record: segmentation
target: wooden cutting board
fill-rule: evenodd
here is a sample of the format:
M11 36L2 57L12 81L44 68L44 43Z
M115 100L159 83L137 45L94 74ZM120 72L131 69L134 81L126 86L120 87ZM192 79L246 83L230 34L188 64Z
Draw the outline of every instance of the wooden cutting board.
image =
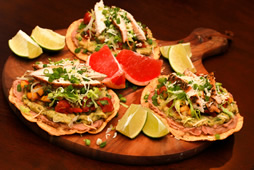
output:
M159 139L152 139L147 137L142 133L132 140L120 134L113 138L115 131L111 131L106 138L106 132L110 125L116 126L118 121L126 111L125 107L121 106L117 117L110 121L105 129L101 133L94 135L89 134L77 135L79 134L58 137L49 135L34 123L29 122L23 118L20 112L10 102L10 105L15 114L31 129L37 134L42 137L53 143L73 152L84 155L90 158L105 161L126 164L139 164L146 165L167 163L184 159L196 154L208 147L213 142L187 142L175 139L171 134ZM229 36L220 33L214 30L205 28L197 28L188 37L175 41L163 41L157 40L160 46L172 44L177 44L180 40L184 42L191 42L192 58L191 58L198 73L208 73L202 64L202 59L205 57L212 56L223 52L227 49ZM13 81L19 76L23 75L26 70L32 70L32 64L38 61L47 62L49 57L54 61L60 60L62 58L75 58L72 53L70 53L66 47L63 50L57 53L45 53L38 58L33 60L30 60L11 55L6 62L3 71L2 80L3 88L7 101L8 99L8 94ZM127 100L126 104L129 105L132 103L139 104L143 87L139 87L135 90L132 88L121 90L116 90L116 92L123 94ZM160 58L164 61L162 74L168 74L172 72L167 59ZM96 145L96 140L100 138L108 143L103 149ZM91 139L91 146L86 146L83 140L86 139ZM65 36L66 31L65 29L56 31Z

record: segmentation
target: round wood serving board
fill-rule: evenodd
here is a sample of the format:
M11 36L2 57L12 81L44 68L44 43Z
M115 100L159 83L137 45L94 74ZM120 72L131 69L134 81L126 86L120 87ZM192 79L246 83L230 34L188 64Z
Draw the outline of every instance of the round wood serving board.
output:
M106 139L106 132L111 124L115 127L118 121L126 111L125 107L121 106L117 117L110 121L104 130L100 133L95 135L88 134L78 135L80 134L62 136L58 137L50 135L38 127L36 123L29 122L24 118L22 116L18 109L10 103L11 108L20 119L31 129L37 134L53 143L71 151L94 159L118 163L129 164L139 164L146 165L167 163L184 159L194 155L198 153L210 145L212 142L187 142L175 139L171 134L159 139L152 139L147 137L142 133L132 140L120 134L113 138L115 131L111 131ZM191 42L192 56L192 60L196 68L198 73L207 73L202 64L202 59L205 57L221 53L227 49L228 45L228 37L212 29L200 28L194 30L188 37L181 39L185 42ZM24 74L25 70L32 70L32 65L37 61L47 62L50 57L53 61L57 61L63 58L75 58L73 54L68 51L67 46L63 50L57 53L45 53L39 57L33 60L30 60L11 55L6 62L3 71L2 80L3 88L5 95L8 101L8 94L14 80L18 77ZM129 105L132 103L139 104L143 87L140 87L135 90L131 88L115 91L122 94L127 98L126 104ZM168 74L172 71L168 63L168 60L160 58L164 61L162 74ZM96 140L100 138L108 144L103 149L96 145ZM158 41L160 46L178 43L178 41ZM91 146L86 146L83 140L86 139L91 139ZM65 29L56 31L65 36L66 31Z

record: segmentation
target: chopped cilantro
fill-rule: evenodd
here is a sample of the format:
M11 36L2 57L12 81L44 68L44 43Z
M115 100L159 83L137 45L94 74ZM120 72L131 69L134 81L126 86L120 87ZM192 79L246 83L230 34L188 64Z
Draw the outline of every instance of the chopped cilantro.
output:
M182 77L180 76L184 76L184 74L177 72L176 75Z
M99 148L104 148L106 145L106 141L102 142L99 146L101 147Z
M83 140L87 146L90 146L91 142L89 139L85 139Z
M147 42L150 46L151 45L153 44L153 40L152 39L148 39Z
M120 97L120 101L125 103L127 100L125 97Z
M220 139L220 134L215 134L215 139L218 140Z
M144 97L145 101L146 100L150 97L149 96L147 93Z
M105 15L109 12L107 10L103 10L102 13L104 15Z
M117 35L115 37L114 35L114 40L115 44L116 42L120 42L121 41L121 37Z
M132 87L133 90L136 90L138 87L134 85Z
M83 49L82 53L85 54L89 51L87 49Z
M117 24L120 24L120 18L117 18L116 20Z
M79 83L81 81L73 75L72 74L70 81L69 79L70 82L76 84L74 83Z
M80 41L82 40L82 37L78 37L77 40Z
M85 28L86 26L87 25L82 22L79 26L79 28L77 29L81 30Z
M102 47L102 45L97 45L95 49L95 51L99 51Z
M81 48L76 48L74 52L77 53L79 53L81 50Z
M22 91L21 85L19 83L17 86L17 91L20 92Z
M208 81L206 78L206 83L204 84L204 88L207 88L209 91L212 87L212 86Z
M109 19L105 20L104 22L107 28L108 27L109 27L111 23Z
M178 91L182 89L181 88L180 85L176 84L174 84L173 88L170 90L174 91Z
M81 95L82 94L85 94L86 92L86 90L83 86L80 90Z
M183 90L183 92L176 94L177 98L177 99L184 100L186 99L186 94Z
M205 101L209 101L210 97L209 96L205 96Z
M98 101L104 106L104 105L108 105L109 104L107 100L102 100Z
M194 84L193 87L194 90L197 90L198 89L198 85L196 84Z
M158 81L160 83L165 83L167 80L167 78L163 77L164 78L159 78Z
M80 70L76 71L80 74L82 74L87 71L85 70L81 69L83 70Z
M106 93L106 98L107 96L110 100L112 98L111 95L107 94Z
M159 105L157 99L158 95L156 90L154 94L152 97L152 103L156 106L158 106Z

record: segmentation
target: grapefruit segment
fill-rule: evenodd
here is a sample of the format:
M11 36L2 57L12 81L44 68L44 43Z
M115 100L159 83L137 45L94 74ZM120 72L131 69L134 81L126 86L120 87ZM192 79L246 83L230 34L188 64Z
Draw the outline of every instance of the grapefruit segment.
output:
M102 81L107 87L117 89L121 89L125 88L125 81L126 81L124 72L121 67L120 65L110 50L108 46L104 45L99 51L94 53L88 57L87 64L88 65L94 70L100 73L107 75L107 78L106 78Z
M122 50L117 56L116 58L121 66L125 73L125 76L127 80L136 85L143 86L147 85L151 80L159 76L161 72L161 67L163 63L163 61L162 60L158 60L145 56L139 54L129 50Z

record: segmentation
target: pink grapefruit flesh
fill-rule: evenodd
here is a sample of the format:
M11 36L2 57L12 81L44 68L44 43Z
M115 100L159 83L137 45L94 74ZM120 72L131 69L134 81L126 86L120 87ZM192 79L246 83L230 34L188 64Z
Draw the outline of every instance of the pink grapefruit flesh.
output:
M96 71L104 74L107 75L107 78L106 78L102 81L107 87L115 89L121 89L125 88L125 81L126 81L125 77L124 72L116 59L110 50L108 46L104 45L99 51L94 53L88 57L87 63L92 69Z
M157 60L150 57L144 56L129 50L122 50L117 56L116 58L121 66L125 73L125 76L127 80L136 85L143 86L147 85L151 80L159 76L161 72L161 69L163 61L161 60Z

